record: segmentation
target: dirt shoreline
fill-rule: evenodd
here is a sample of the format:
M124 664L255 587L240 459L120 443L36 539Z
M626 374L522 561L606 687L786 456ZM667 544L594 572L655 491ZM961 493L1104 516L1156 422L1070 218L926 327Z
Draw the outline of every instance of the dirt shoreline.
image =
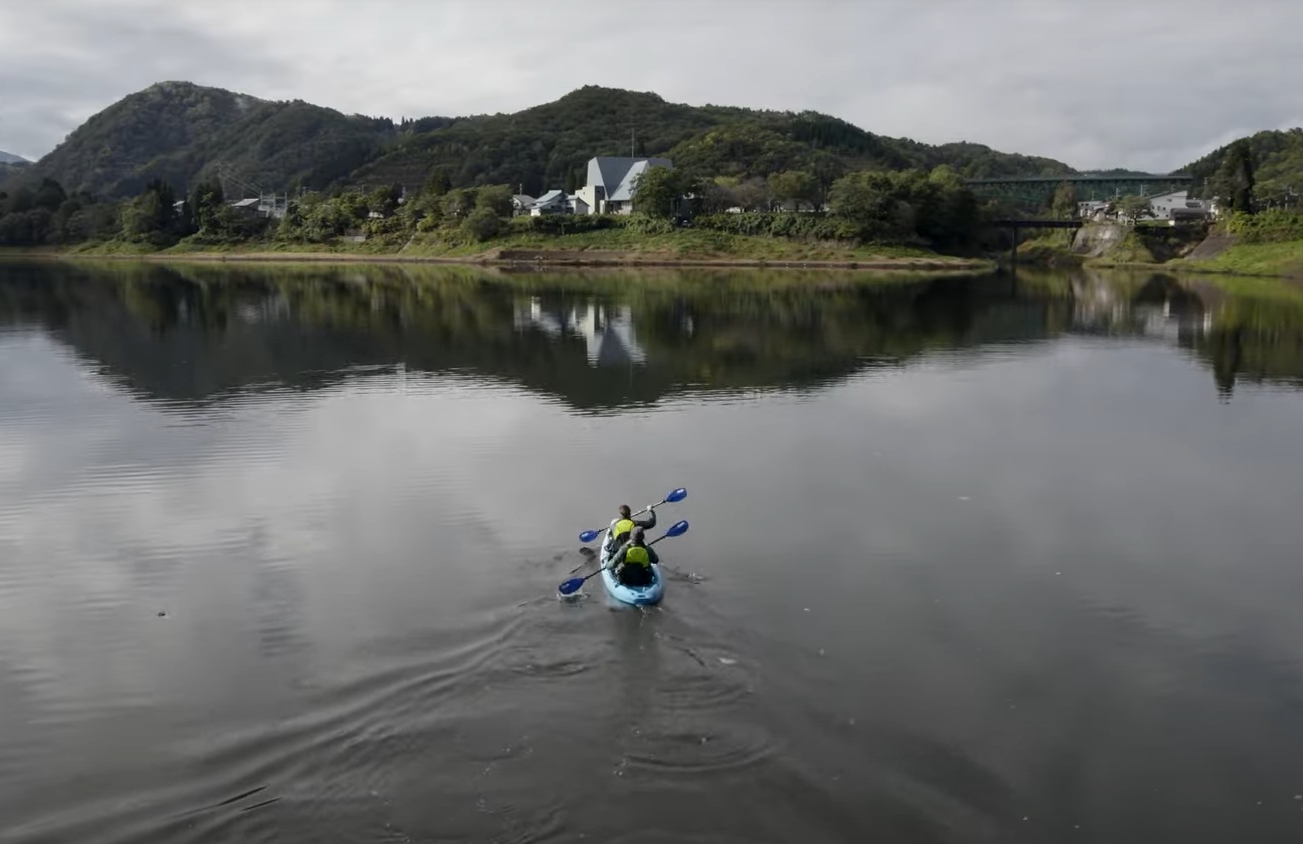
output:
M919 258L890 258L829 261L776 260L693 257L680 258L632 253L605 252L589 256L582 252L557 252L520 250L500 251L465 257L407 256L391 253L366 254L329 252L259 252L237 253L209 252L180 253L108 254L0 250L0 258L69 261L123 261L171 263L186 262L225 263L382 263L509 267L529 266L598 268L607 267L632 268L738 268L862 270L954 271L977 272L994 270L994 262L968 259L938 260Z

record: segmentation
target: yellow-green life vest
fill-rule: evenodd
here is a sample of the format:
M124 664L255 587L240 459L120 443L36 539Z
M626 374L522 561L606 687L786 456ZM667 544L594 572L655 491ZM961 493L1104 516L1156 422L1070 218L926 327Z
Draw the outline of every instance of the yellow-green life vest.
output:
M650 556L646 547L644 546L629 545L625 551L624 563L627 565L637 565L648 567L651 565Z
M635 528L635 523L630 519L620 519L612 529L611 535L617 539L623 536L629 535Z

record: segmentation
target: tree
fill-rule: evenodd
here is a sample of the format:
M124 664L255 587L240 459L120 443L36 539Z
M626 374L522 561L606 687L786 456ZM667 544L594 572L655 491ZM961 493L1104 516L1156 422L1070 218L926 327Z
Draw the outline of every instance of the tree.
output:
M503 226L503 220L488 207L479 207L470 213L462 223L462 230L479 242L487 241L501 233Z
M494 185L479 189L475 201L476 209L486 208L499 217L510 217L513 209L513 194L511 188L505 185Z
M735 205L746 211L768 211L770 207L771 197L766 180L756 177L740 180L732 190Z
M941 165L929 172L926 178L913 178L905 173L896 178L905 180L910 189L909 201L917 210L915 229L919 235L925 239L937 250L968 251L975 245L981 233L981 215L976 197L963 181L958 172L948 165Z
M43 178L33 197L32 203L35 208L42 208L54 214L67 198L66 194L62 186L56 181L47 177Z
M837 180L830 191L829 204L833 213L853 224L864 238L904 239L913 234L913 208L898 196L896 182L889 173L860 171L848 174Z
M399 201L402 196L402 186L395 184L378 187L371 192L366 199L368 211L378 212L385 217L391 216L399 206Z
M441 196L447 193L451 188L451 180L446 170L442 168L433 171L427 180L423 189L426 192L435 196Z
M26 212L10 212L0 217L0 244L18 246L31 245L31 228Z
M1234 211L1250 214L1255 210L1254 196L1255 180L1251 149L1248 141L1242 140L1234 145L1232 154L1233 180L1232 206Z
M84 214L82 214L82 203L77 197L70 197L63 202L53 216L52 225L52 239L62 243L79 242L85 240ZM74 230L69 222L79 215L83 218L83 224L81 230Z
M449 190L444 196L443 207L445 215L455 218L468 216L475 207L477 189L469 188Z
M1051 205L1050 213L1052 219L1071 219L1077 217L1077 197L1075 187L1069 182L1063 182L1056 190Z
M195 230L206 234L216 234L220 228L221 211L226 208L224 194L220 181L214 179L201 182L195 187L187 204L186 210Z
M35 194L29 187L23 186L14 190L7 198L4 207L0 209L0 213L25 213L35 206Z
M1254 199L1255 177L1252 156L1252 147L1247 139L1239 139L1228 148L1209 183L1212 194L1229 206L1230 210L1241 213L1254 213Z
M90 240L95 237L94 223L92 217L84 210L79 209L69 214L63 223L60 236L62 241L66 243L80 243Z
M131 239L160 243L165 242L176 234L177 215L174 207L175 201L173 190L169 184L160 180L151 180L144 193L124 205L122 213L123 234Z
M786 171L770 174L768 181L769 191L775 200L785 203L790 202L795 210L800 210L802 203L810 205L812 209L816 208L819 195L819 185L813 174L803 171Z
M663 167L649 167L635 179L634 204L637 211L653 216L668 217L673 213L676 204L684 193L682 172Z
M1118 199L1115 203L1116 210L1127 219L1137 220L1152 216L1153 212L1149 199L1143 196L1125 196Z
M820 151L815 155L812 165L811 170L816 182L816 207L823 208L827 204L832 185L847 172L846 166L834 156L824 151Z

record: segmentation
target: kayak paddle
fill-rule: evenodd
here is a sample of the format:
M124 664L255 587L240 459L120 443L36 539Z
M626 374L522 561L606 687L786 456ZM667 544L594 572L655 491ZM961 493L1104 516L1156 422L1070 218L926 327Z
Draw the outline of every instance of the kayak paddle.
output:
M686 498L689 492L684 488L678 488L669 493L662 501L648 508L645 508L631 515L640 515L662 504L669 503L676 503ZM601 535L602 530L590 530L582 532L579 536L580 541L585 544L593 541Z
M559 586L558 590L561 595L570 595L580 589L587 580L604 571L608 567L604 566L587 576L574 578L566 581ZM690 524L685 520L681 520L670 527L665 534L647 544L652 545L668 537L679 536L687 532Z

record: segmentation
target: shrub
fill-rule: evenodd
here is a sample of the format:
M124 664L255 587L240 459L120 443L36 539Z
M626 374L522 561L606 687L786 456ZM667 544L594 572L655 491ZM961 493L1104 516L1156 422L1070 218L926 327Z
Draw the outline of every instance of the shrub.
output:
M555 214L514 218L511 223L513 229L523 232L551 235L574 234L623 227L628 219L611 215L572 215Z
M826 214L780 212L776 213L754 212L753 213L705 215L696 218L693 222L694 227L725 232L740 235L777 237L810 240L851 240L856 238L859 232L856 226L843 219Z
M656 235L672 233L676 227L672 220L665 218L651 216L639 213L623 219L626 227L637 233L647 235Z
M1246 243L1261 243L1303 240L1303 215L1281 209L1272 209L1252 215L1241 213L1232 214L1226 222L1226 230Z
M503 231L504 223L490 208L482 207L471 212L463 222L461 227L464 232L478 242L484 242L493 238Z

